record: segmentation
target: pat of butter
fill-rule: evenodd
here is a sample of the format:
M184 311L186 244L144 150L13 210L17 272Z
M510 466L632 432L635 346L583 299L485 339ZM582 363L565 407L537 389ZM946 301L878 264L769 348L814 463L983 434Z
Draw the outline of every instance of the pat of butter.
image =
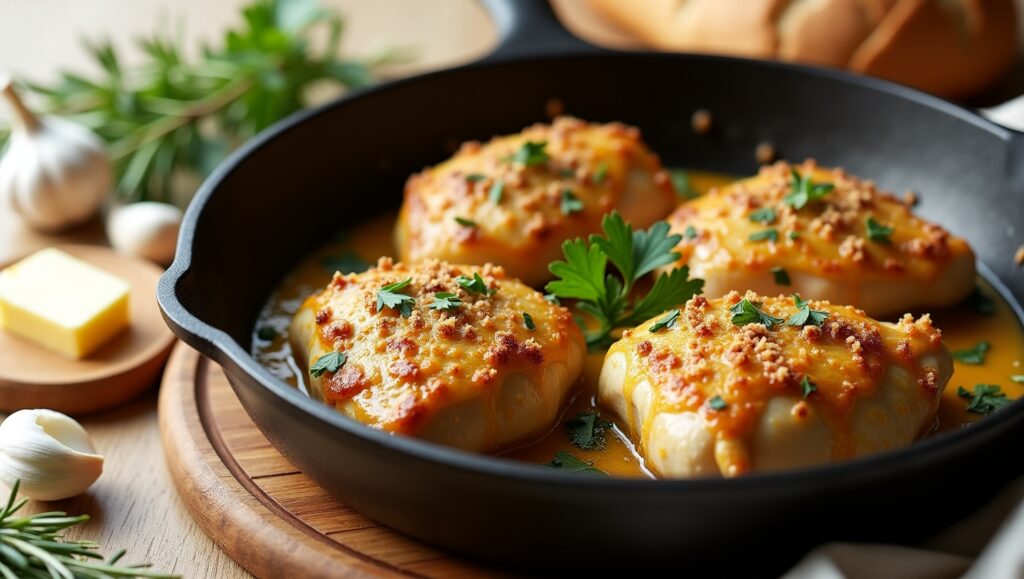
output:
M129 284L117 277L54 248L42 250L0 271L0 328L33 341L71 357L80 358L88 356L129 324Z

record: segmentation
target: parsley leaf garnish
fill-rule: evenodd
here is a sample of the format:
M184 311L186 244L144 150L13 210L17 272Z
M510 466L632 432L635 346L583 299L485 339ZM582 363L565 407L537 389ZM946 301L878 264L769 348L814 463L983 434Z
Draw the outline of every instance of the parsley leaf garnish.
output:
M779 266L775 266L770 270L773 275L775 283L778 285L791 286L791 280L787 271L783 267Z
M434 295L435 299L429 306L430 309L441 310L453 310L461 306L463 302L461 300L456 294L449 292L436 292Z
M652 325L648 330L652 333L656 333L664 329L670 328L674 326L681 313L679 309L674 309L667 314Z
M710 399L708 403L710 408L716 411L720 411L724 410L728 407L728 403L719 395L715 395Z
M790 193L788 193L784 199L785 203L796 210L800 210L808 204L816 201L824 197L834 189L834 185L830 183L813 184L810 175L802 176L795 170L791 169L792 180Z
M800 384L803 398L807 398L811 394L817 391L817 385L809 379L810 378L805 374Z
M758 305L744 298L729 310L733 315L730 321L735 325L745 325L755 323L763 324L770 330L774 325L783 323L785 319L775 317L765 313L759 309Z
M769 229L762 231L756 232L750 235L749 238L750 241L764 241L768 240L772 242L777 242L779 237L776 229Z
M411 284L411 277L401 281L383 286L377 293L376 311L379 312L385 307L397 309L403 318L411 315L412 307L415 303L415 299L407 295L399 293Z
M982 384L976 384L973 388L973 393L961 386L958 389L957 394L962 398L970 400L966 410L979 414L988 415L1011 402L1001 390L1000 386L996 385Z
M362 259L355 253L351 251L347 251L338 255L326 257L321 261L322 266L330 273L337 272L344 274L357 273L361 273L365 271L370 267L370 263Z
M572 191L568 189L563 190L561 195L560 210L563 215L570 215L582 211L584 208L584 203L574 195Z
M522 312L522 314L524 325L527 329L532 331L536 329L536 326L532 317L528 312Z
M453 219L461 226L473 228L477 227L477 223L470 219L458 216Z
M875 220L872 216L868 216L865 221L866 231L867 238L872 241L884 244L891 244L889 237L894 231L893 228L886 226Z
M994 315L996 310L994 300L985 293L979 286L975 286L972 291L965 300L965 303L976 313L980 315L987 316Z
M695 227L689 224L684 231L683 237L688 240L691 240L697 237L698 233Z
M689 174L687 170L683 169L670 169L670 175L671 181L678 197L682 199L693 199L699 196L698 192L692 188Z
M496 205L500 203L503 197L504 185L504 180L497 179L491 187L488 193L488 198L490 202Z
M558 451L552 461L545 466L555 469L573 473L602 476L609 476L606 472L596 468L590 463L580 459L566 451Z
M597 166L592 176L592 182L599 185L603 183L607 176L608 170L609 168L607 162L600 162Z
M770 207L765 207L751 213L748 219L752 222L766 224L766 225L774 223L777 217L774 209Z
M470 182L475 183L486 179L485 175L478 173L474 173L466 175L465 179Z
M470 292L485 295L490 295L496 292L498 288L490 289L479 273L474 273L473 278L460 275L455 280L462 288Z
M810 309L808 301L802 300L799 294L793 294L793 299L798 311L787 319L786 324L792 326L798 326L811 325L820 327L829 316L828 312L815 310Z
M612 427L612 423L606 420L601 419L598 412L593 410L579 414L574 418L565 422L570 442L574 445L584 450L603 450L606 446L606 431Z
M319 357L311 366L309 372L313 378L318 378L327 372L335 372L343 366L347 360L347 354L337 351L333 351Z
M511 158L513 162L528 166L540 165L547 162L550 157L546 151L547 141L538 142L526 141L520 148Z
M548 268L558 279L547 284L546 291L560 298L577 300L576 308L595 317L600 327L585 333L591 347L607 344L613 330L620 327L637 325L667 309L685 302L703 289L703 280L688 278L689 270L686 265L658 275L650 291L641 299L634 301L631 295L635 283L645 275L660 267L674 263L680 256L673 250L681 239L680 235L669 235L669 225L662 221L645 230L634 231L616 211L603 218L604 236L592 235L588 241L577 239L567 241L562 245L564 260L551 263ZM614 273L607 271L609 262L614 266Z
M981 339L973 348L953 351L952 355L954 359L968 365L980 365L984 364L986 355L991 346L987 341Z

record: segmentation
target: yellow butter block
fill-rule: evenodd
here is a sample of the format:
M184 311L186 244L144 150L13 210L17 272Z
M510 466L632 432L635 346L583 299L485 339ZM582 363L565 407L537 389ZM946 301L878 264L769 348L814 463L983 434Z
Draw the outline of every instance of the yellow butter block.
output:
M71 357L82 358L93 352L129 324L129 284L117 277L54 248L42 250L0 271L0 328L33 341Z

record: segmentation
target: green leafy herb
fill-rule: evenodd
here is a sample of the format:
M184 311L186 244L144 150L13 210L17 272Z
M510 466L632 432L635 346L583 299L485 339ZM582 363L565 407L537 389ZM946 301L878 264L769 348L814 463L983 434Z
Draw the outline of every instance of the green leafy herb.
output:
M770 330L774 325L783 323L784 319L771 316L763 312L759 308L760 304L756 304L744 298L729 310L732 314L731 322L735 325L745 325L755 323L763 324Z
M436 292L434 295L435 299L429 306L430 309L441 310L453 310L461 306L463 302L456 294L449 292Z
M408 287L412 281L410 277L405 280L383 286L377 293L376 311L379 312L385 307L397 309L403 318L411 315L412 307L415 303L415 299L407 295L397 293Z
M800 233L796 231L790 231L788 234L789 239L794 240L799 239L800 237Z
M310 375L315 378L320 378L325 372L335 372L343 366L347 360L347 354L339 351L333 351L319 357L310 367Z
M695 227L689 224L684 231L683 237L688 240L691 240L697 237L698 233Z
M592 176L592 179L594 183L599 185L603 183L607 176L608 170L609 168L607 162L600 162L597 166Z
M716 395L709 399L708 403L710 408L716 411L720 411L724 410L728 407L728 403L719 395Z
M602 419L597 411L593 410L579 414L565 423L570 442L574 445L584 450L603 450L606 446L606 431L612 428L612 423Z
M97 551L100 545L92 541L77 540L73 541L65 539L64 532L68 529L90 520L89 515L69 516L65 512L54 511L19 517L15 515L28 502L28 498L17 500L21 480L16 479L0 516L0 578L11 579L18 577L68 579L110 578L115 577L174 578L178 576L147 570L148 564L121 566L117 563L126 553L122 550L106 561Z
M798 294L793 294L793 299L798 311L787 319L786 324L792 326L800 326L811 325L820 327L829 316L828 312L809 309L809 302L802 300Z
M523 321L524 325L528 330L532 331L536 329L536 326L532 317L528 312L522 312Z
M545 466L566 472L600 476L608 476L607 473L595 467L590 463L580 459L566 451L558 451L552 461Z
M774 223L777 217L774 209L770 207L765 207L751 213L748 219L752 222L760 223L768 225Z
M584 203L574 195L572 191L568 189L563 190L561 195L560 210L563 215L570 215L584 210Z
M46 112L88 126L108 145L116 177L116 194L125 202L144 200L185 203L194 191L182 188L181 174L198 180L206 176L226 157L231 148L308 104L312 87L331 89L363 87L373 82L376 67L405 59L397 51L383 52L364 60L344 59L337 56L342 37L342 20L334 10L327 10L316 1L256 0L245 3L236 27L225 31L219 41L192 52L181 45L180 36L162 30L140 41L140 56L129 64L108 40L84 46L97 74L91 77L67 72L55 83L30 85ZM0 151L8 132L0 128Z
M549 160L549 156L546 150L547 142L540 142L526 141L520 148L511 158L513 162L527 166L531 166L543 164Z
M750 241L765 241L778 242L778 233L776 229L767 229L767 230L756 232L750 235L749 238Z
M981 340L972 348L961 350L956 350L951 353L954 359L968 365L980 365L984 364L986 355L991 346L986 340Z
M322 266L329 272L339 272L343 274L357 273L361 273L365 271L370 267L369 263L361 258L354 252L347 251L337 255L326 257L321 261Z
M1012 382L1019 383L1024 383L1024 375L1012 375L1010 378Z
M467 174L465 178L468 181L474 183L484 180L486 177L485 175L478 173Z
M616 211L604 217L602 225L605 236L591 235L589 242L579 239L566 241L562 246L565 260L553 262L548 268L558 279L547 284L546 290L560 298L577 300L576 308L595 317L600 327L586 332L587 342L593 347L607 345L613 330L620 327L637 325L671 307L684 303L703 289L703 280L688 278L689 270L684 266L659 274L649 292L637 301L631 294L635 283L645 275L660 267L674 263L680 256L673 250L682 238L678 235L669 235L669 225L664 222L655 223L647 230L634 231ZM606 272L609 262L615 266L616 273Z
M490 202L496 205L500 204L503 197L504 187L504 180L497 179L492 185L488 193L488 198Z
M493 289L489 288L479 273L474 273L472 278L460 275L455 280L462 288L470 292L485 295L490 295L496 292L497 288Z
M868 216L865 221L866 231L867 238L872 241L883 244L889 244L892 242L889 238L894 231L891 227L885 226L875 220L872 216Z
M802 176L796 171L791 169L792 180L790 193L788 193L784 199L785 203L798 211L807 205L823 198L834 189L834 185L830 183L813 184L810 175Z
M277 335L277 331L272 327L268 325L261 325L257 330L256 334L258 339L265 341L273 341Z
M971 412L988 415L1011 402L1001 390L1000 386L996 385L982 384L976 384L973 388L973 393L961 386L958 389L957 394L962 398L969 399L970 401L966 409Z
M682 199L692 199L698 197L699 193L692 188L690 177L688 171L684 169L678 168L670 170L671 181L678 197Z
M470 219L462 217L457 216L453 219L461 226L473 228L477 227L477 223Z
M770 270L773 275L774 280L777 285L791 286L791 280L788 273L784 268L780 266L776 266Z
M996 310L996 306L994 300L985 293L979 286L975 286L972 291L965 300L965 303L977 314L985 316L991 316L995 314Z
M803 398L807 398L811 394L817 391L817 385L810 380L809 376L805 375L804 376L800 384Z
M652 333L656 333L664 329L670 328L674 326L681 313L679 309L673 309L663 317L653 324L648 330Z

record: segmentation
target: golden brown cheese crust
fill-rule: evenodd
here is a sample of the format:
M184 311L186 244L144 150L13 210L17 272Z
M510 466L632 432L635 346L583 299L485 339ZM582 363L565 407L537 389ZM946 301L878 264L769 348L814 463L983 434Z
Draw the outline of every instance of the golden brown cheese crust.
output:
M650 465L668 476L678 475L667 452L693 452L652 438L659 415L690 415L710 436L710 454L721 475L730 476L777 467L757 455L759 446L772 439L777 416L767 416L769 404L783 402L771 411L808 426L803 436L813 436L812 421L822 423L826 455L789 456L787 467L845 458L906 443L930 426L953 365L941 342L941 333L926 314L916 320L908 314L896 324L879 323L853 307L834 306L821 300L808 303L811 309L829 313L822 325L791 326L781 322L769 328L760 323L735 325L730 309L744 298L759 304L762 312L785 320L798 311L791 297L766 298L733 292L721 299L691 298L674 325L652 333L651 327L662 315L626 332L609 350L600 383L602 401L617 410L638 435ZM900 429L906 441L896 434L881 435L894 427L893 421L909 421ZM806 376L816 387L805 397L802 384ZM791 454L803 452L805 443L798 443ZM778 454L777 449L766 448L761 452ZM647 390L638 397L637 387Z
M562 116L549 125L536 124L515 135L496 138L486 144L471 142L464 144L454 158L411 177L406 185L404 202L395 234L402 261L413 263L432 258L468 264L501 263L511 275L533 286L551 278L546 265L561 256L560 247L564 240L599 232L602 216L615 209L637 228L645 227L669 214L676 200L670 180L656 156L642 143L638 129L618 123L594 124ZM511 159L526 142L546 143L547 162L527 166ZM567 191L582 207L562 207Z
M819 168L812 160L795 167L783 162L762 168L758 175L712 191L681 206L668 218L674 232L685 236L678 248L681 263L689 263L694 276L706 279L705 294L714 298L733 290L769 293L796 291L807 297L857 306L876 316L903 313L909 309L954 303L966 296L974 286L974 255L966 242L937 225L914 216L906 204L868 182L849 175L841 169ZM796 210L784 201L792 189L792 170L809 177L814 184L832 184L835 188L821 199ZM887 241L868 239L867 217L894 230ZM793 284L789 287L776 283L773 268L783 268ZM753 220L759 211L774 210L774 218L767 223ZM751 235L763 234L773 230L778 239L751 240Z
M308 298L293 321L291 339L298 357L311 366L323 355L334 350L347 354L347 360L339 370L310 378L310 393L356 420L388 431L416 436L468 449L491 450L550 427L581 371L585 348L581 332L566 309L547 302L540 293L508 277L500 267L486 265L482 267L459 266L433 260L413 266L395 263L383 257L375 267L361 274L336 274L326 289ZM398 309L386 307L378 311L377 296L382 287L408 279L412 282L399 292L416 300L407 318ZM459 276L470 278L479 272L491 295L469 291L456 282ZM462 304L449 310L430 308L440 291L455 294ZM536 329L528 329L523 313L530 314Z

